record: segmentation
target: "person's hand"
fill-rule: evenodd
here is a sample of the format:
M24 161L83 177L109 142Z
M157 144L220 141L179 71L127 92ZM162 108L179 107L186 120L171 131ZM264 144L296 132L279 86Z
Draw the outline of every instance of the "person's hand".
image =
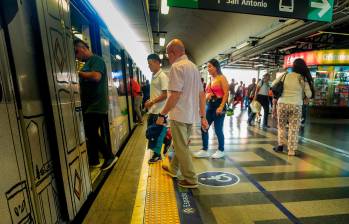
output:
M219 107L216 109L216 113L217 115L221 115L222 114L223 108Z
M207 131L209 127L208 122L206 118L201 118L201 126L204 131Z
M156 124L159 125L164 125L165 121L164 117L158 116L157 121L156 119Z
M154 104L153 101L149 100L147 100L144 105L145 108L147 109L151 108Z
M310 100L308 99L310 98L304 98L303 103L305 104L303 105L308 105Z
M206 100L210 100L212 97L213 96L215 95L212 93L207 93L206 96Z
M273 118L277 118L277 108L275 104L272 108L272 116Z

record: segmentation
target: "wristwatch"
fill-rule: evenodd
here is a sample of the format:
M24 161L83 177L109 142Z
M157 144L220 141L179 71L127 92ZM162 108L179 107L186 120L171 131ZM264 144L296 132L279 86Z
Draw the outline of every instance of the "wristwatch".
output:
M159 117L163 117L165 120L167 117L167 115L162 115L160 112L158 115Z

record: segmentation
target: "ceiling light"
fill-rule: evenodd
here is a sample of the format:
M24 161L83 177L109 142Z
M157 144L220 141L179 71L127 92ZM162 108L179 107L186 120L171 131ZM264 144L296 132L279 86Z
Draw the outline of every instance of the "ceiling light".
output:
M338 35L349 36L349 33L344 33L334 32L320 31L318 32L321 34L329 34Z
M283 52L297 47L297 45L294 45L280 49L278 50L281 52Z
M161 13L165 15L167 15L169 12L169 8L167 4L167 0L161 0Z
M164 55L162 53L161 55L160 53L159 57L162 61Z
M257 65L254 66L256 67L263 67L265 65L261 64L257 64Z
M251 58L249 59L252 60L256 60L260 58L258 55L257 57Z
M243 43L237 46L236 45L236 49L240 49L245 47L249 45L249 41L248 43L247 41Z
M159 42L160 46L164 46L165 44L165 38L160 37Z

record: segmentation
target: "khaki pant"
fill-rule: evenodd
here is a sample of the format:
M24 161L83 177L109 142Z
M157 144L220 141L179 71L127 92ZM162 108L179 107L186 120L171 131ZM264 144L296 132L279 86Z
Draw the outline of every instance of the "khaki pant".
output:
M192 128L192 124L188 124L171 120L170 125L172 136L173 143L175 154L170 164L169 170L173 173L177 173L179 169L184 179L191 183L196 184L198 183L196 172L195 174L191 153L189 149L189 145L188 143Z
M142 117L141 110L142 96L135 96L134 99L134 109L136 113L138 123L139 122L141 122L143 118Z
M302 110L302 106L300 105L296 105L280 103L277 105L278 127L278 144L281 145L287 145L289 151L293 151L297 150L298 146L298 137L300 125L301 116ZM286 127L288 121L289 126L288 135L288 139L286 139Z

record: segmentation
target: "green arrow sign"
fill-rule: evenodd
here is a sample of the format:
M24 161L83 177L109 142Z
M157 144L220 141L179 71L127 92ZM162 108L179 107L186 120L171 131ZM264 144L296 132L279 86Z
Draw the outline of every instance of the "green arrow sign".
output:
M310 3L310 8L308 14L308 19L310 20L330 22L332 20L333 8L334 0L312 0Z
M167 0L169 7L176 7L198 9L214 10L232 12L250 14L269 16L275 17L292 18L298 19L331 22L332 20L333 8L334 0Z

